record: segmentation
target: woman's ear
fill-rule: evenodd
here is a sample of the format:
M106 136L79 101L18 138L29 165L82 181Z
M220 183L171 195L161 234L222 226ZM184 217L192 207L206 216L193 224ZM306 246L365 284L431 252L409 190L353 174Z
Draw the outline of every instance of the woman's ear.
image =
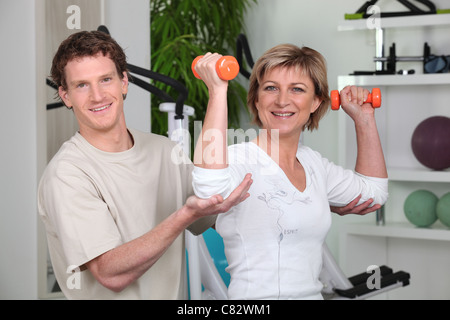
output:
M315 96L315 97L312 104L310 113L314 113L316 111L323 101L322 99L317 96Z

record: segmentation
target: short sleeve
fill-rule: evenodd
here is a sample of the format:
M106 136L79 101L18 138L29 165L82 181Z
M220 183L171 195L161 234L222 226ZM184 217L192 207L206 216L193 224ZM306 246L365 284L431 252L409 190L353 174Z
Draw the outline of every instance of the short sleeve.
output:
M88 175L72 164L63 162L54 169L54 175L47 175L42 181L39 190L39 198L41 211L52 227L51 232L60 239L68 265L75 265L79 266L108 251L118 246L122 243L121 237L114 220L98 189Z

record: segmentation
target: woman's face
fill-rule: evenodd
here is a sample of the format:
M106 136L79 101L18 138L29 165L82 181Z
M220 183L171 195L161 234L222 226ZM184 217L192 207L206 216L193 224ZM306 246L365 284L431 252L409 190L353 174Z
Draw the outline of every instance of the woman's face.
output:
M280 138L285 135L300 134L312 113L319 107L321 101L315 94L315 90L313 82L309 76L303 74L301 69L282 67L277 67L267 72L261 80L255 105L258 111L258 115L262 123L264 129L278 129Z

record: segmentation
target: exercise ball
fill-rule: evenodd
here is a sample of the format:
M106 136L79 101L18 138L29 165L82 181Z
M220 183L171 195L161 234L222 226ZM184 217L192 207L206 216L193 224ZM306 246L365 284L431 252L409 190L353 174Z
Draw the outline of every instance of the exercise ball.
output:
M206 245L210 253L212 259L225 285L228 287L230 280L230 275L225 269L229 266L225 255L224 248L224 244L222 238L214 229L210 228L202 234L205 240Z
M449 192L445 194L439 199L439 200L436 207L436 212L439 219L445 226L450 227L450 192Z
M406 199L404 203L404 212L407 219L413 224L419 227L427 227L434 223L437 220L436 207L438 201L438 197L433 193L429 191L425 190L418 190L411 193Z
M442 170L450 167L450 118L443 116L433 116L422 121L414 130L411 143L413 152L416 158L422 165L435 170Z

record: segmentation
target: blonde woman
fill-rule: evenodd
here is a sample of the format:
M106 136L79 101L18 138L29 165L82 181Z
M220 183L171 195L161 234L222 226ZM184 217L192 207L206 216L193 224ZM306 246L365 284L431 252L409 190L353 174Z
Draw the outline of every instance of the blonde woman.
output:
M358 87L346 87L340 93L343 110L354 120L358 149L355 171L347 170L332 163L310 148L299 143L302 130L317 130L320 120L328 110L329 102L326 63L322 55L313 49L286 44L274 47L263 54L254 66L250 81L247 103L255 122L261 129L257 138L252 141L226 146L227 114L227 82L217 77L214 67L221 55L208 53L197 64L196 69L208 88L210 97L200 138L195 150L193 184L196 195L204 199L219 192L225 199L249 172L253 180L248 199L217 218L216 229L223 238L231 277L228 293L230 299L322 299L319 277L322 264L322 247L331 223L330 206L343 207L353 202L381 205L387 200L387 173L372 106L364 102L369 91Z

